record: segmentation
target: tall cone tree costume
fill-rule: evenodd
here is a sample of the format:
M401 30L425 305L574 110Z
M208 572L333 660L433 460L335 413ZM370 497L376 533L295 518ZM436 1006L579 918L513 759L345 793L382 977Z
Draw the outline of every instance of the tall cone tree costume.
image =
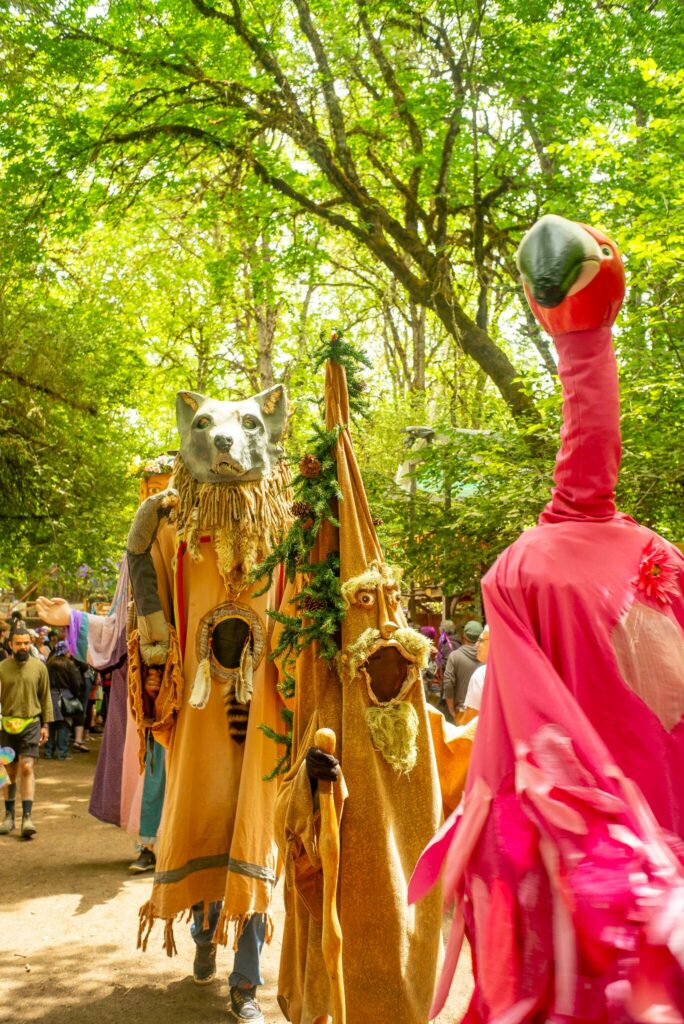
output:
M368 1024L369 1020L424 1024L429 1009L439 950L440 898L437 892L414 910L407 906L407 882L423 845L441 819L443 806L436 749L442 757L445 802L453 808L463 787L474 727L451 731L447 742L443 716L426 706L419 670L427 655L427 639L407 627L400 604L399 573L383 560L347 425L350 414L345 369L335 358L335 345L326 366L325 401L327 430L338 434L334 452L339 493L337 524L323 522L309 560L319 565L337 551L344 613L339 654L335 663L322 658L316 644L305 647L297 657L291 766L280 787L276 807L276 836L285 866L286 918L279 982L279 1005L292 1024L312 1024L332 1018L334 1005L322 949L323 879L319 842L320 818L304 759L320 728L332 729L343 776L333 786L339 823L340 845L337 902L342 934L342 964L347 1024ZM307 599L300 604L307 627ZM298 588L306 588L306 574L298 578Z
M446 900L455 907L447 959L432 1011L436 1015L447 996L465 930L472 946L476 986L466 1022L482 1022L681 1022L684 1005L684 872L682 864L684 829L684 559L670 543L615 510L614 495L620 457L618 378L610 331L624 293L624 273L615 243L595 229L552 216L543 218L522 241L518 259L532 310L557 344L565 414L553 494L538 523L504 552L482 582L492 640L480 720L463 805L426 850L411 883L412 898L423 896L443 871Z

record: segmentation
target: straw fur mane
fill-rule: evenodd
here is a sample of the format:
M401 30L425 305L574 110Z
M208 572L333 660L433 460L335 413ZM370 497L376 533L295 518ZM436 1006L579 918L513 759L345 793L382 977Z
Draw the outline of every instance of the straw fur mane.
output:
M172 485L179 493L179 505L173 516L179 536L186 542L188 552L194 560L202 559L200 537L210 535L213 539L219 569L230 594L237 594L246 587L251 570L263 560L291 524L290 506L292 501L289 468L284 460L280 461L272 474L262 480L231 484L225 483L203 484L193 479L179 454L175 461Z

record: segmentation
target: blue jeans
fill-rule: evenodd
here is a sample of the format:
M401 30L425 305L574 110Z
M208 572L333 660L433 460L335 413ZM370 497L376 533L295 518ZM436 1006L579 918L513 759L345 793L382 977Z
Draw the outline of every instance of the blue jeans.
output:
M145 760L145 773L142 797L140 819L140 842L144 845L153 845L158 831L164 803L165 783L165 752L163 747L153 739L147 750Z
M235 954L233 971L229 977L229 987L254 987L264 984L260 969L260 956L264 944L266 923L265 915L254 914L249 919L238 941L238 946ZM208 920L208 928L203 928L204 914L204 903L193 905L193 918L191 926L191 935L197 945L210 945L222 906L222 900L209 903Z
M49 724L49 734L44 753L46 758L50 759L54 758L63 759L67 758L70 732L69 726L67 722L63 720L58 722L53 722Z

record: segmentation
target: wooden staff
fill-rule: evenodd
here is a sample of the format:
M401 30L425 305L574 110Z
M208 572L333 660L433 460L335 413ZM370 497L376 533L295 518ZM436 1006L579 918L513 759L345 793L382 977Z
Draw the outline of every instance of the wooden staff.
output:
M346 1012L342 958L342 932L337 909L337 891L340 855L340 845L339 826L331 782L318 780L318 788L320 812L321 816L319 846L323 875L323 908L322 947L323 957L329 978L333 1005L333 1024L346 1024ZM317 730L313 744L329 754L334 755L336 747L335 731L326 728Z

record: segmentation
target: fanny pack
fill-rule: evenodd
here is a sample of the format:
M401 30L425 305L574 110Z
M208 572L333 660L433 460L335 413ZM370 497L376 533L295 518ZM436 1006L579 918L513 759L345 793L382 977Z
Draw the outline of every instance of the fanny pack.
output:
M33 723L34 719L29 717L28 719L6 716L2 716L2 727L7 733L15 735L22 733L24 731Z

